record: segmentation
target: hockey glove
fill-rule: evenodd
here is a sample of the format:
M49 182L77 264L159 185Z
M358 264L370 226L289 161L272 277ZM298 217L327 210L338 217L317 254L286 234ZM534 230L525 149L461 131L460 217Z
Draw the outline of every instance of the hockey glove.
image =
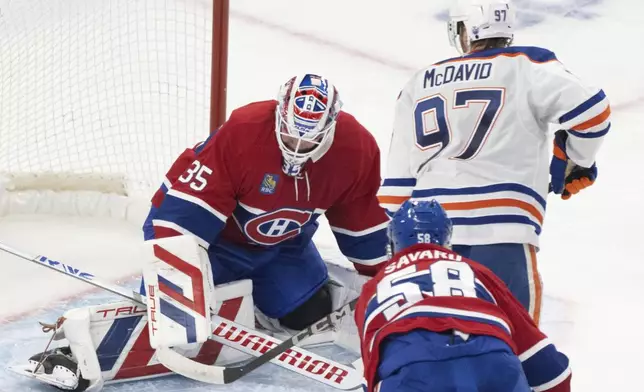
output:
M588 168L585 168L574 163L568 156L566 152L566 142L569 134L564 130L560 130L555 133L553 157L550 166L551 181L550 186L551 190L556 194L561 194L562 199L566 200L583 189L592 185L597 177L598 172L595 164Z

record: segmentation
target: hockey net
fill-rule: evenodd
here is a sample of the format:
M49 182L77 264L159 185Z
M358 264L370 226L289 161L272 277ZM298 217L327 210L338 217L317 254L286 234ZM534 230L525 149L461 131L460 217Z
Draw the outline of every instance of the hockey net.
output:
M225 113L227 0L24 0L18 1L0 0L0 193L0 216L10 213L103 214L126 213L133 201L147 203L150 195L160 184L166 171L180 152L207 137L212 122L216 124Z

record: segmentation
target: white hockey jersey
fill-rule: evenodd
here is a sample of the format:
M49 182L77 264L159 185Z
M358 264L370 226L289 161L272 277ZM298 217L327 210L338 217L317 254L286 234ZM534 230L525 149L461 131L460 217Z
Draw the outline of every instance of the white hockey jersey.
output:
M379 192L379 201L392 214L407 199L436 199L446 209L454 224L452 243L464 245L503 243L527 243L537 246L544 218L549 184L549 163L553 154L548 124L558 124L559 129L568 130L567 152L572 160L580 166L590 167L610 125L610 107L603 90L585 85L559 62L551 51L534 47L512 47L482 51L437 63L416 73L403 89L396 104L395 120L384 180Z

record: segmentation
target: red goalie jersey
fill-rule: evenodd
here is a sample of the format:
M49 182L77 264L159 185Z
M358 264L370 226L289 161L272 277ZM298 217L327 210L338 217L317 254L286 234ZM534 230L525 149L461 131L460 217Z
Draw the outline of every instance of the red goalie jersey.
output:
M522 306L511 294L503 282L488 269L449 250L433 244L420 244L408 248L393 257L377 275L365 284L355 312L356 321L360 332L362 356L364 363L368 391L372 392L376 383L382 343L385 338L393 334L403 334L416 329L438 332L454 330L464 334L493 336L507 343L519 358L530 385L536 391L569 392L571 375L567 357L559 352L534 323ZM412 347L410 352L405 352L401 361L415 356Z
M275 115L276 101L261 101L236 109L225 124L205 141L190 149L185 150L168 171L165 181L152 200L153 207L144 227L146 239L189 233L194 235L206 249L220 239L251 249L276 250L281 247L292 247L309 242L318 225L317 218L324 214L328 220L341 251L364 274L374 274L378 264L386 260L386 227L388 220L385 210L379 206L376 193L380 183L380 153L374 138L354 117L344 111L339 114L334 139L325 155L308 166L305 174L300 177L285 176L282 170L282 157L275 134Z

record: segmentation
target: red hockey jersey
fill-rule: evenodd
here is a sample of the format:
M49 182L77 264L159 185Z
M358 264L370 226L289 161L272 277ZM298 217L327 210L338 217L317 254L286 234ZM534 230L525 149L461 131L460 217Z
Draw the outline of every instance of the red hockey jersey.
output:
M193 234L206 248L220 238L239 245L258 248L264 247L299 246L310 241L317 226L316 220L322 213L326 215L341 251L364 273L374 273L376 265L386 260L386 226L389 218L377 202L376 193L380 184L380 160L379 149L372 135L351 115L341 111L338 117L333 141L328 151L316 161L308 163L301 177L290 177L282 173L282 157L275 134L275 115L276 101L264 101L247 105L234 111L226 122L204 142L184 152L172 166L164 183L153 198L153 209L148 220L146 237L152 238L182 234Z
M372 392L375 386L381 343L387 335L404 333L416 329L423 329L436 332L455 330L468 334L496 337L506 342L520 359L531 387L537 391L569 392L571 375L568 361L538 328L521 305L512 295L503 282L488 269L449 250L432 244L420 244L406 249L392 258L376 275L364 285L355 313L356 322L360 333L362 354L368 391Z

